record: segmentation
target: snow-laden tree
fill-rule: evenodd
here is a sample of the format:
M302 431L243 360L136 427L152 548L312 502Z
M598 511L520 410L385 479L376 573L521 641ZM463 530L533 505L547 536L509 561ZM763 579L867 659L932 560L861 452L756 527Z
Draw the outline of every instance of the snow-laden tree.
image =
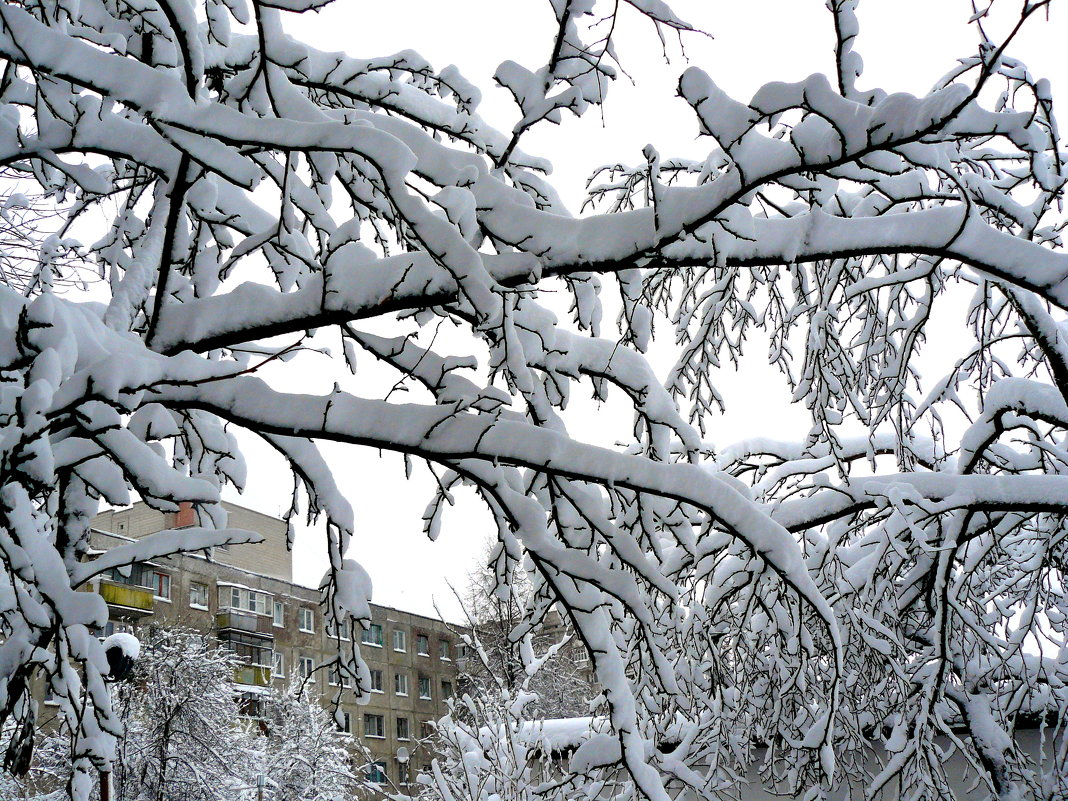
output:
M255 739L252 747L256 755L252 768L252 776L264 776L263 798L267 801L348 801L356 795L357 788L365 788L365 783L354 772L354 743L351 736L342 733L328 711L300 685L292 685L283 692L277 691L265 696L262 709L263 733Z
M603 753L606 745L611 749L616 744L606 718L582 715L577 687L573 687L557 653L567 644L566 639L553 642L545 651L536 651L532 634L524 636L514 657L496 619L489 627L473 622L462 635L468 651L467 664L460 668L461 690L448 701L448 714L438 720L422 745L433 758L416 777L420 801L452 801L465 798L498 798L504 801L531 801L548 796L560 800L568 798L607 798L634 787L614 757L605 765L577 766L592 753ZM512 571L513 588L527 581L521 571ZM578 760L562 771L561 760L564 756ZM548 675L564 671L564 679ZM495 607L497 616L505 611Z
M126 731L117 748L110 798L119 801L237 801L251 784L255 760L255 738L239 717L239 704L232 685L236 662L234 656L202 633L179 629L159 629L147 641L133 676L117 686L113 705Z
M537 703L537 696L520 685L510 689L502 684L483 688L482 692L465 694L450 701L450 713L437 723L428 745L434 756L428 768L418 774L416 795L423 801L452 801L463 798L499 798L503 801L535 801L548 795L556 799L573 798L611 797L628 778L614 765L597 769L597 785L577 771L574 777L563 775L557 762L583 744L587 754L613 737L594 730L605 727L603 719L581 718L547 719L531 708Z
M546 615L541 625L518 640L513 639L513 632L524 629L525 610L532 600L533 583L520 563L513 564L507 577L508 594L498 593L495 573L488 569L485 558L480 558L468 576L468 584L458 596L465 618L465 628L457 632L471 655L457 664L459 692L477 696L488 691L496 697L503 690L508 694L521 690L533 696L523 707L530 717L560 718L584 716L588 714L590 701L597 693L578 657L586 652L575 639L568 620L553 610ZM548 663L528 675L527 666L550 653Z
M645 15L660 32L689 30L660 0L551 0L555 32L544 65L501 64L495 79L516 101L515 125L500 133L479 117L480 92L454 67L437 68L410 50L391 55L326 53L286 36L281 20L321 0L41 0L0 4L0 161L36 196L49 195L66 220L41 235L32 276L0 291L0 563L0 719L12 732L4 764L23 765L37 717L30 686L44 675L72 732L76 797L87 797L94 769L111 770L120 723L109 700L104 656L91 631L107 618L102 598L78 590L96 574L135 561L255 538L227 527L219 489L245 481L235 430L260 436L288 460L297 489L292 511L325 517L331 570L323 590L328 621L367 622L370 581L347 555L354 517L318 447L326 442L397 453L434 471L440 489L425 515L430 537L457 486L470 485L496 520L498 582L523 558L535 584L517 640L552 608L563 610L593 661L613 746L596 753L629 773L633 795L661 801L680 783L701 798L728 791L755 761L779 791L824 785L843 773L910 798L948 797L945 749L960 751L992 794L1010 798L1044 781L1017 753L1010 732L1019 712L1065 708L1064 511L1068 500L1068 351L1061 322L1068 300L1068 256L1059 251L1065 169L1048 81L1033 77L1012 47L1016 30L1039 21L1051 2L1024 2L1004 39L990 39L983 8L971 20L980 43L973 54L946 54L947 75L921 98L865 85L854 0L829 0L826 24L836 35L836 71L733 98L696 64L682 71L678 88L708 146L705 158L683 161L647 148L636 166L607 167L591 188L592 210L572 216L546 178L549 162L521 149L530 128L600 104L615 73L614 15ZM756 328L768 332L770 353L813 422L792 442L707 442L718 416L717 364L738 358ZM375 398L358 373L325 396L306 395L282 365L314 330L339 342L337 360L376 359L413 390L408 401ZM165 511L191 501L203 527L160 533L87 562L89 522L100 500L123 505L135 495ZM569 435L568 398L585 387L629 401L635 418L613 449ZM103 280L95 293L56 292L75 234ZM411 330L444 320L478 340L468 351L380 327L398 319ZM933 324L955 357L944 379L925 379L916 360ZM645 358L656 320L680 345L678 361L661 375ZM353 646L340 664L365 692L368 674ZM571 298L566 320L544 305L543 290ZM621 309L615 322L602 319L602 291ZM885 746L885 764L863 761L873 742Z

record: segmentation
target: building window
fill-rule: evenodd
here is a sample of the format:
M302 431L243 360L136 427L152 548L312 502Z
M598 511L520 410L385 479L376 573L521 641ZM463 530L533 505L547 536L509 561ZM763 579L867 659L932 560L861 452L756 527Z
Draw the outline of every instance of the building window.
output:
M328 636L335 637L342 640L348 641L350 638L350 631L349 620L346 618L336 623L331 622L327 624L327 632Z
M369 628L363 631L361 635L361 642L366 645L382 647L382 625L371 623Z
M439 640L439 658L443 660L451 660L450 642L447 640Z
M410 740L410 734L409 719L406 717L398 717L396 721L397 735L397 740Z
M171 600L171 578L168 574L160 572L153 572L151 575L151 585L155 598L165 600Z
M384 738L384 716L375 714L364 714L364 736L374 738Z
M383 674L382 670L376 669L370 669L370 692L383 692Z
M189 606L193 608L208 610L208 589L207 585L196 582L191 582L189 586Z
M268 594L254 591L247 588L224 585L219 588L219 608L264 615L268 614Z
M404 673L395 673L395 695L406 696L408 695L408 675Z
M393 650L400 652L404 652L407 650L406 641L406 632L398 629L393 629Z
M347 674L343 674L338 666L330 668L329 675L329 683L334 686L340 685L346 688L350 688L352 686L351 679Z
M419 690L419 698L425 700L431 699L431 691L430 678L426 676L419 676L418 680Z
M284 604L280 601L274 601L273 605L272 622L274 627L284 627Z
M284 677L284 656L282 652L276 651L273 653L272 670L272 678L280 678Z
M338 726L338 730L344 733L351 734L351 717L349 712L341 712L341 720Z
M447 680L442 680L441 684L442 690L442 699L447 699L452 697L453 693L452 686L452 682Z
M300 659L300 674L303 679L310 682L315 682L313 677L315 666L314 659L310 657L302 657Z
M113 568L105 572L103 577L116 583L134 586L151 587L151 573L138 563L127 567L117 568Z
M314 610L302 606L298 611L298 627L300 631L307 633L314 633Z
M420 634L416 636L417 654L423 656L429 656L429 639L427 635Z
M367 778L369 782L376 784L383 784L387 783L388 779L386 772L386 766L384 762L378 761L370 764L367 770Z
M433 721L429 720L425 720L421 722L421 736L424 738L431 736L434 732L434 726Z

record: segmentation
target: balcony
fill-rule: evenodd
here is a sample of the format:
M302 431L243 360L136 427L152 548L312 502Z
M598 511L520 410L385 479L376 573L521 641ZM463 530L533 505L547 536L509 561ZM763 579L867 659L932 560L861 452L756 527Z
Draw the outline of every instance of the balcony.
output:
M254 634L273 639L273 632L272 619L268 616L258 615L232 610L219 612L216 616L216 627L220 633L227 631L239 631Z
M152 590L144 587L126 584L104 579L99 580L98 591L112 610L113 616L120 618L139 618L153 613L154 601Z
M271 672L271 668L263 666L251 665L237 665L234 669L234 683L248 686L265 687L270 686L272 678Z

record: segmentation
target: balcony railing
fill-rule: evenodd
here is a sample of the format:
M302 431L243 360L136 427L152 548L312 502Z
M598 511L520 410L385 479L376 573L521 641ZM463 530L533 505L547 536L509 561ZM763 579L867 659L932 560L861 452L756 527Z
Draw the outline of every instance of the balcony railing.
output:
M154 600L152 590L148 588L101 579L99 583L99 593L109 605L115 607L129 615L141 616L153 613Z
M270 686L272 678L271 672L271 668L263 666L249 665L237 665L234 669L234 682L238 684L261 687L265 687Z
M216 626L219 631L233 630L251 633L273 638L272 618L268 616L258 615L232 610L219 612L216 616Z

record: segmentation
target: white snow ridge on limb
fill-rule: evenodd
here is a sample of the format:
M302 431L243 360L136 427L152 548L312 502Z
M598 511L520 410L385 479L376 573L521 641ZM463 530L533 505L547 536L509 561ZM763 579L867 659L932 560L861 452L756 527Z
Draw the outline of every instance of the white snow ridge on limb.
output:
M284 17L319 7L318 0L169 0L159 3L0 2L0 332L0 723L8 772L27 771L39 714L31 689L46 683L71 742L69 795L83 801L115 762L123 722L112 707L104 599L83 589L100 573L153 559L258 539L228 526L220 492L247 481L237 435L258 436L283 457L292 474L291 531L301 513L324 524L329 561L322 601L340 650L336 668L362 696L371 690L358 642L339 635L368 620L371 580L356 561L355 515L324 453L391 452L432 480L424 530L436 538L457 495L469 488L493 519L492 598L519 600L520 618L508 634L534 675L547 662L534 635L550 614L563 615L600 688L588 701L589 743L566 755L537 718L536 682L457 701L439 730L444 756L421 781L442 800L616 796L622 801L745 797L752 787L795 796L963 798L958 779L997 799L1068 793L1063 767L1036 762L1011 735L1028 719L1061 732L1068 695L1065 513L1068 509L1068 269L1061 204L1067 174L1049 82L1028 72L1014 39L1050 5L975 10L976 53L945 54L950 70L925 97L865 86L856 1L829 0L823 20L836 39L835 74L769 84L741 99L696 64L680 70L677 102L702 135L702 158L678 159L651 147L594 173L584 214L571 214L549 181L550 160L524 151L531 128L588 112L616 76L616 14L646 21L653 50L696 31L660 0L553 0L545 64L502 63L495 87L475 87L455 65L439 68L415 52L352 55L320 51L285 34ZM752 357L757 328L809 423L792 441L719 442L728 366ZM167 513L191 503L199 525L130 542L101 557L89 549L89 522L100 507L140 501ZM577 391L629 406L634 419L601 448L569 405ZM511 129L496 131L478 114L483 90L514 99ZM339 382L328 395L309 395L293 365L310 363ZM667 332L675 363L654 366L644 354ZM936 324L941 375L918 365ZM368 373L389 374L399 391L383 397ZM519 565L531 581L521 594L507 586Z

